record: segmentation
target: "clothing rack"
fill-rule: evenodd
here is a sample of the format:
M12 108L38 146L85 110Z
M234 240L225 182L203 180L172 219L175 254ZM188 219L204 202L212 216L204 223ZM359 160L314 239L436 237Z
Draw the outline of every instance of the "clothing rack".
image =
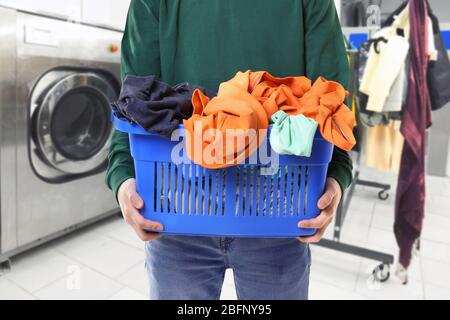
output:
M388 280L390 276L390 265L394 263L394 256L390 254L372 250L358 246L342 243L340 240L344 225L346 216L357 185L381 189L378 193L379 200L387 200L389 196L390 185L372 181L360 179L359 167L361 159L361 144L363 140L364 130L361 129L362 124L359 120L358 105L358 99L355 99L356 109L356 116L359 128L358 130L357 139L360 150L356 152L356 169L353 175L353 181L348 190L343 195L335 216L333 235L333 239L322 239L317 245L334 250L350 254L381 262L381 264L374 268L372 275L374 281L384 282ZM357 67L358 63L358 50L348 50L349 61L350 65L350 74L349 87L350 99L355 98L358 87Z

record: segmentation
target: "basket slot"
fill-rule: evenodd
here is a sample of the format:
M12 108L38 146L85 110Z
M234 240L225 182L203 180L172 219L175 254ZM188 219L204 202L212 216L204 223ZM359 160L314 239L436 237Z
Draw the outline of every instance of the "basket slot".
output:
M168 202L169 204L168 210L170 214L171 213L175 214L176 212L175 206L176 198L176 182L177 174L176 169L177 169L175 165L171 163L169 163L170 171L170 183L169 187L170 191L170 197Z
M217 172L215 171L213 171L211 177L211 203L210 216L212 216L216 215L217 199L217 194L216 196L217 188Z
M203 186L203 168L198 166L197 165L198 173L198 179L195 179L198 181L197 186L197 209L196 214L199 215L203 215L202 211L203 205L203 197L204 193Z
M307 167L301 166L301 176L300 191L299 189L300 195L300 201L299 210L297 211L297 215L300 216L305 214L305 212L306 204L305 206L306 199L304 196L307 191L306 183Z
M189 197L188 199L189 193L189 171L190 167L191 166L183 164L183 190L182 194L183 198L183 206L182 213L184 214L188 214L189 212Z
M308 181L309 167L306 167L305 170L305 178L304 183L305 181L304 187L303 198L304 202L303 211L303 216L305 216L307 215L308 201Z
M191 172L190 179L190 188L189 192L190 196L190 200L189 207L190 205L189 215L195 215L196 213L195 207L196 203L196 166L190 166L190 174Z
M287 177L286 181L287 185L286 192L286 208L285 215L289 215L292 216L292 210L291 212L292 205L291 207L293 197L292 192L293 191L292 186L293 182L292 175L292 166L287 166Z
M294 188L293 207L293 215L295 216L299 214L299 193L298 189L299 183L299 167L295 165L293 173L294 175L294 185L293 183Z
M265 204L264 216L266 216L270 215L271 201L271 196L272 188L271 177L269 176L265 176L265 201L266 199Z
M243 214L243 196L245 188L244 187L244 179L243 168L237 168L236 173L237 177L236 179L237 183L236 202L236 209L235 213L236 215Z
M156 178L157 182L156 187L156 194L155 198L156 206L155 211L158 213L162 212L161 211L161 207L162 187L162 164L160 163L156 163Z
M251 205L252 203L251 210L251 215L256 216L258 211L257 205L258 205L257 197L258 195L258 183L259 179L257 179L259 174L259 169L258 167L254 167L252 173L252 179L253 177L252 186L252 198Z
M209 206L210 200L210 174L208 169L204 169L204 184L203 205L202 215L205 216L205 215L208 216L210 215L210 204Z
M284 165L281 169L280 180L280 193L279 200L280 198L279 209L279 216L285 216L286 214L285 207L285 203L286 199L285 190L286 176L287 172L286 171L287 167L285 166Z
M225 205L224 199L225 193L225 182L224 175L225 171L223 170L218 170L218 174L219 178L218 179L219 183L218 186L219 190L218 195L218 213L215 214L217 215L224 215L225 211L224 205Z
M265 185L265 176L260 173L259 178L259 193L258 206L257 215L261 214L263 217L265 214L265 208L264 195L265 189L264 191Z
M245 187L244 210L244 214L245 216L249 216L250 215L251 197L251 168L247 167L246 166L244 170L245 174Z
M183 208L182 204L183 194L183 176L182 171L183 173L183 165L179 165L176 167L177 181L177 187L176 189L177 193L176 200L177 204L176 209L176 213L183 214ZM173 201L175 204L175 197Z
M169 181L170 177L169 172L169 163L162 163L163 169L163 193L161 199L162 197L162 212L167 214L169 212L168 209L168 205L169 185Z
M152 202L152 204L151 202L153 212L156 212L157 198L158 198L157 193L157 163L153 161L151 171L153 171L152 174L153 179L152 183L153 189L153 197L151 198Z
M271 214L272 216L276 216L278 214L279 194L279 167L277 171L272 177L272 182L273 186L272 191L273 189L272 196L272 203Z

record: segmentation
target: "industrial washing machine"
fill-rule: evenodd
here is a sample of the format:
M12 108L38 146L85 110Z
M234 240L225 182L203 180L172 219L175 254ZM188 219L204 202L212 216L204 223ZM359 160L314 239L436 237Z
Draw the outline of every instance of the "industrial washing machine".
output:
M105 187L104 180L109 141L112 133L109 103L117 98L120 88L120 44L122 33L116 30L70 22L22 11L0 7L0 28L2 35L2 44L0 48L0 215L0 262L7 261L9 257L68 232L119 211L112 193Z

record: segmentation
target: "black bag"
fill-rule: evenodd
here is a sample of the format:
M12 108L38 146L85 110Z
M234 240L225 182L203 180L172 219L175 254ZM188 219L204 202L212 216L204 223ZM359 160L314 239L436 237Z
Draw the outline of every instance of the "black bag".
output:
M429 15L433 25L433 32L436 48L438 52L438 57L437 61L430 61L428 68L428 76L427 80L432 110L435 111L440 109L450 102L450 60L442 36L437 17L433 13L428 3Z

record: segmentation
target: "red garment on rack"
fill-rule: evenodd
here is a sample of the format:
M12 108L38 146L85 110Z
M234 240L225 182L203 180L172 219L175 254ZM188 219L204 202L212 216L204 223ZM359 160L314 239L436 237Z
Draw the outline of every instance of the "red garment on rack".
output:
M409 9L411 30L410 35L410 59L407 100L403 110L401 131L405 139L398 181L395 209L395 217L394 230L397 242L400 248L399 261L403 267L407 268L411 262L413 244L420 237L424 215L425 195L425 131L431 124L431 107L427 83L428 49L428 36L427 20L428 14L425 0L410 0Z

